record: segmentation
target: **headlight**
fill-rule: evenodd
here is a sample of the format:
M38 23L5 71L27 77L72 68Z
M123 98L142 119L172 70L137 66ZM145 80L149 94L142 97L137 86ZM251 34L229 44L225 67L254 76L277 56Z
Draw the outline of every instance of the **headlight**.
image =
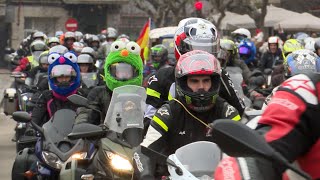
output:
M61 168L63 164L63 163L56 154L55 154L51 152L46 151L42 151L42 157L45 163L50 166L56 169L61 169Z
M27 96L23 96L22 99L23 101L27 101L28 99L28 97Z
M71 156L72 159L85 159L87 155L87 152L78 152L80 153L76 153Z
M121 171L132 171L133 169L133 168L130 162L126 159L116 154L109 151L105 151L107 156L110 161L110 163L113 169Z

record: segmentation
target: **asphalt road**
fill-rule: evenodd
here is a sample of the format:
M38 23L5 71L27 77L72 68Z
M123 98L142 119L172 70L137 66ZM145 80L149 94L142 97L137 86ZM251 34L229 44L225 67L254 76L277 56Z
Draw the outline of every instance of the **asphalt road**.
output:
M2 103L1 103L0 112L0 179L7 180L11 179L11 169L16 155L15 148L15 143L11 141L12 138L14 134L14 129L15 123L11 118L10 116L7 116L3 114L3 112ZM10 72L8 70L0 69L0 102L3 102L2 101L3 97L3 93L5 89L11 86L13 80L9 75Z

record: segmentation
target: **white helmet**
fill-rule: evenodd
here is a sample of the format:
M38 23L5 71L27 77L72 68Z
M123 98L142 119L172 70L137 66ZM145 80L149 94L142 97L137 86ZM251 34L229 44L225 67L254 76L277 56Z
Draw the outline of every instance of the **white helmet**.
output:
M107 38L115 38L116 39L118 35L118 33L116 29L111 27L108 27L107 30Z
M250 39L251 38L251 34L249 30L244 28L239 28L237 29L230 34L238 34L243 35Z
M315 39L311 37L308 37L304 39L305 49L311 50L311 51L315 52Z

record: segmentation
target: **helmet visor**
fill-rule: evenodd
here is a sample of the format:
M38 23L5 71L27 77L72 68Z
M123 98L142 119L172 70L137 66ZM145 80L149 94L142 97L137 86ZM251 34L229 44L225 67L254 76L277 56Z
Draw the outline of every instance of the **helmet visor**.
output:
M213 56L209 56L204 54L200 54L196 55L190 56L185 59L182 60L176 68L176 77L179 78L186 75L211 75L215 73L219 74L220 76L221 71L220 64L215 60L209 58L214 58Z
M73 67L69 65L65 65L66 64L62 65L57 65L53 67L50 74L50 78L58 77L67 76L74 76L75 78L76 74L76 73Z
M123 81L131 79L137 76L138 73L136 69L131 65L126 63L123 63L119 62L121 63L116 63L111 65L110 68L110 73L115 79Z

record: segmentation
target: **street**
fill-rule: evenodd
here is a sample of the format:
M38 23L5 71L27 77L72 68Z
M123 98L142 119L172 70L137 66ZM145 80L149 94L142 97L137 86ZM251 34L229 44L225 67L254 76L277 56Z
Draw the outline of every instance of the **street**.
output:
M7 180L11 179L11 169L16 155L15 148L15 143L11 141L12 138L14 134L14 129L15 123L11 118L10 116L6 116L3 112L2 104L1 102L0 115L0 167L0 175L1 179ZM2 102L4 90L9 87L12 83L13 79L11 78L8 70L0 69L0 101Z

